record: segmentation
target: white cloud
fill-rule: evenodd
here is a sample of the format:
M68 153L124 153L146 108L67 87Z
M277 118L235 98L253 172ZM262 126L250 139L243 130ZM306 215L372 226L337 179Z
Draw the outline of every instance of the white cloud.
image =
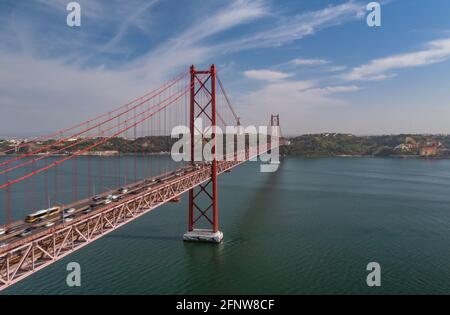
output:
M323 28L360 18L361 5L352 1L339 5L290 17L275 16L265 1L236 0L212 12L204 11L195 20L192 26L187 25L181 33L158 44L149 45L148 51L122 65L108 63L99 52L104 44L114 46L114 54L129 47L117 43L125 41L127 32L133 27L141 29L144 25L142 10L136 10L137 0L126 4L116 1L106 2L95 0L80 0L84 17L94 19L102 28L98 34L82 33L75 39L66 36L58 25L39 20L39 14L30 9L31 20L26 24L23 16L17 16L15 32L11 33L10 23L0 31L0 105L4 119L0 131L14 132L18 126L28 125L30 131L46 131L56 129L109 109L146 92L191 63L204 64L231 51L282 45L314 33ZM336 103L326 98L329 92L317 90L305 91L313 88L314 84L302 82L284 82L291 74L276 71L261 73L259 69L249 75L259 79L270 80L271 85L263 91L265 95L275 98L275 92L283 93L278 101L286 100L286 106L311 95L311 103ZM271 20L246 33L237 33L219 43L213 41L213 36L268 15ZM40 6L45 3L47 10L58 10L65 14L65 1L40 0ZM110 38L95 37L114 25ZM36 36L37 29L48 29L48 36ZM104 62L106 67L92 67L93 60ZM128 60L129 52L118 55L120 60ZM257 95L252 93L247 100L256 99ZM26 44L17 46L17 39ZM61 55L73 51L72 55ZM86 65L86 59L92 63Z
M277 81L285 79L293 75L290 75L292 74L282 72L263 69L259 70L249 70L244 72L244 75L248 78L267 81Z
M322 109L340 107L346 105L346 102L338 98L334 97L334 94L343 93L349 93L359 90L359 87L353 85L349 86L333 86L319 87L315 81L283 81L270 83L259 89L253 91L238 99L236 103L245 104L241 109L243 117L251 117L252 123L259 124L266 124L271 113L279 113L282 120L283 130L284 134L296 134L301 127L300 124L304 115L313 113L318 114Z
M297 65L305 65L309 66L320 65L324 65L330 63L330 61L323 59L309 59L301 58L297 58L293 60L292 59L291 63Z
M252 1L248 0L236 0L231 2L231 4L215 13L204 19L199 19L194 26L175 38L174 42L182 43L186 42L198 42L210 36L232 28L244 23L246 23L266 15L269 13L268 9L265 5L264 1L260 0L256 0Z
M0 52L0 67L5 75L0 75L0 94L2 98L0 102L0 109L2 113L2 124L0 132L10 134L18 131L35 133L44 132L50 132L83 120L94 114L105 112L152 89L145 81L137 80L133 72L123 71L115 71L100 69L83 69L54 60L41 60L29 55L17 54L5 54ZM28 126L24 131L23 126Z
M347 66L341 65L337 65L335 66L330 66L327 70L330 72L336 72L343 71L347 69Z
M217 45L211 45L203 44L202 41L212 36L246 23L268 14L268 9L262 1L237 0L213 14L203 19L198 19L194 25L178 35L168 40L138 59L128 65L128 67L136 69L154 77L167 75L167 73L181 66L186 66L192 63L205 63L214 56L220 55L226 53Z
M102 51L108 51L112 49L119 43L129 30L131 26L136 26L142 29L142 23L141 16L148 10L152 7L159 3L159 0L148 1L145 5L140 6L124 19L119 28L116 34L109 42L102 46L99 50Z
M266 13L261 1L248 1L238 0L204 19L177 36L164 42L140 57L120 67L89 67L82 65L87 56L77 55L68 63L68 56L54 57L50 59L43 58L36 52L36 48L45 51L45 45L33 38L31 29L22 27L17 23L17 31L27 35L29 46L21 45L20 51L12 51L4 45L0 45L0 96L0 107L4 119L0 128L1 133L14 133L18 126L28 125L27 131L35 133L49 132L110 109L147 92L190 63L203 63L213 55L214 47L200 44L203 39L249 21ZM116 44L143 11L139 9L119 26L119 31L106 46L112 46ZM47 0L40 0L52 9L66 10L59 5L63 2L54 3ZM53 121L52 127L45 125L48 121ZM0 39L7 35L6 31L0 34ZM93 0L92 6L99 3ZM149 5L141 8L148 9ZM10 41L15 39L9 36ZM88 57L93 55L89 52Z
M338 5L331 5L323 9L308 12L291 17L281 19L276 26L247 37L233 41L228 42L221 47L222 50L228 50L233 51L238 50L279 46L305 37L313 34L317 31L327 27L338 25L350 21L363 18L365 13L365 5L361 3L352 0Z
M383 58L373 60L366 64L352 69L351 71L343 76L345 80L366 80L370 81L383 80L397 75L391 72L393 70L423 66L429 65L445 61L450 58L450 39L442 39L430 42L426 44L426 48L422 50L409 53L395 55Z
M348 85L350 86L330 86L322 88L313 89L312 91L315 91L325 95L327 94L346 93L359 91L361 88L357 86L353 85Z

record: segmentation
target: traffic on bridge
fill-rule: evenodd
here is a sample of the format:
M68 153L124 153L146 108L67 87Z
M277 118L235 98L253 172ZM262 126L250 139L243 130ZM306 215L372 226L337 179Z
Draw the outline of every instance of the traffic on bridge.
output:
M217 140L224 135L218 133L219 128L234 126L241 130L241 123L217 74L216 66L212 65L208 70L197 70L193 65L188 72L184 72L155 90L107 113L39 139L31 143L23 143L3 153L11 157L0 162L0 174L5 180L0 186L4 194L6 223L0 229L0 290L7 287L90 243L95 240L167 202L178 202L182 194L187 192L189 201L187 231L182 238L186 241L222 242L223 234L219 229L219 213L217 177L237 166L262 154L268 153L282 145L278 115L271 115L270 124L276 132L266 134L255 142L249 141L250 134L243 132L244 148L238 148L233 145L222 152L216 148L224 143ZM156 139L163 142L169 139L173 128L182 125L189 126L188 161L182 161L176 168L155 170L139 180L138 172L147 173L136 165L137 153ZM126 174L119 174L120 166L113 170L117 184L126 183L112 189L103 184L109 174L102 173L102 157L98 158L96 176L92 174L91 153L114 142L127 141L135 142L146 139L139 149L134 146L134 181L129 182L129 164ZM28 191L33 210L21 218L16 218L15 207L11 202L11 194L15 187L22 185ZM88 191L83 198L78 186L81 179L77 171L79 157L87 157L89 174L86 176ZM72 183L70 202L60 202L58 198L62 193L59 186L63 181ZM196 160L195 149L198 145L202 151L209 144L211 151L211 159ZM54 195L54 203L37 209L38 200L49 199L49 195ZM57 168L72 162L72 172L66 174ZM45 188L41 197L37 198L36 183L44 183ZM199 118L206 122L205 129L200 131L196 123ZM94 194L92 188L98 185L98 192ZM36 148L35 142L42 144ZM94 176L98 180L93 183Z

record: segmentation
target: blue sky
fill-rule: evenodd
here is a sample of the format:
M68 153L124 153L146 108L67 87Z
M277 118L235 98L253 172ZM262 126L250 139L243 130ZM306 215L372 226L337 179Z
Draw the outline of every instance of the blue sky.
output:
M82 27L70 29L66 24L66 0L4 1L0 4L0 106L1 114L0 135L49 132L108 110L146 92L193 63L202 66L216 63L233 102L246 124L266 124L271 113L279 113L285 134L298 134L322 132L348 132L358 134L423 133L450 133L450 2L446 0L382 0L382 27L370 29L366 23L366 6L369 1L347 0L336 1L314 0L184 0L131 0L125 1L79 0L82 11Z

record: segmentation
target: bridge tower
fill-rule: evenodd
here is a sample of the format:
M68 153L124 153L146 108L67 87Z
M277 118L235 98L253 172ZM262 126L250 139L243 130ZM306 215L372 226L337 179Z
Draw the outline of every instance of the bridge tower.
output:
M212 161L209 161L211 169L211 177L208 181L189 191L188 230L184 235L183 239L186 241L202 241L220 243L223 238L223 234L219 229L218 191L217 182L217 178L218 172L215 147L216 143L216 135L215 131L216 121L216 68L213 64L208 70L197 70L193 64L190 69L191 82L190 89L190 118L191 150L191 160L192 166L200 158L196 156L196 145L203 149L206 137L211 139L208 141L212 147ZM200 118L202 119L202 130L200 130L195 122ZM205 131L209 128L211 134L206 136Z
M275 129L275 134L273 134L274 130L273 128L271 131L273 136L277 136L278 138L279 143L278 144L279 146L283 146L287 144L289 144L284 138L281 132L279 114L273 114L271 115L270 126L273 127L278 127L276 128Z
M276 115L272 114L271 117L271 126L278 126L278 127L280 126L279 119L279 114Z

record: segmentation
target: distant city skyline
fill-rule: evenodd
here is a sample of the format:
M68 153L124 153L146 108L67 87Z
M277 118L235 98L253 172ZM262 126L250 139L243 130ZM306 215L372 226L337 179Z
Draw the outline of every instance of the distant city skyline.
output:
M370 1L348 0L333 1L317 0L294 1L257 0L211 1L191 0L187 1L139 0L121 1L79 0L82 12L81 28L66 26L66 0L8 1L0 3L0 109L1 113L0 136L31 137L52 132L118 106L150 90L191 64L203 67L215 62L244 124L268 124L268 112L279 113L284 134L289 135L334 132L361 135L390 134L450 134L450 93L448 76L450 72L450 2L445 0L426 1L412 0L379 1L382 7L382 26L371 28L366 25L366 6Z

